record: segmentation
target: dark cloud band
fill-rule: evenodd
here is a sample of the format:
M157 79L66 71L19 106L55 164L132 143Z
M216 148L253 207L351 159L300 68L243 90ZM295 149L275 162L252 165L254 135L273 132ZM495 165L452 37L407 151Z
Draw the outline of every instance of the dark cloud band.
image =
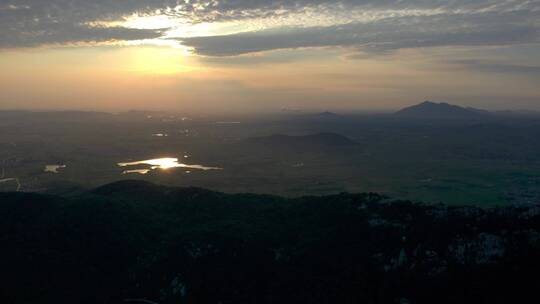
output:
M208 56L232 56L279 49L313 47L338 46L355 47L369 53L378 53L406 48L449 46L464 46L505 45L540 42L539 28L537 24L527 21L535 17L529 12L521 11L502 14L498 13L489 13L469 15L442 14L433 16L389 18L371 23L356 23L323 27L274 29L223 36L181 38L182 43L187 46L192 47L197 54Z
M344 11L355 9L362 11L391 10L400 11L420 9L437 11L435 16L392 17L367 23L349 23L339 26L340 20L336 20L336 25L321 27L300 27L276 29L225 36L180 38L184 44L193 48L196 53L209 56L229 56L278 49L325 46L355 46L367 51L387 51L401 48L455 45L492 45L537 42L540 16L540 0L518 1L496 0L465 0L443 1L421 0L275 0L124 0L3 0L0 4L0 48L29 47L37 45L150 39L162 37L162 31L116 27L97 27L89 25L96 21L117 21L133 13L144 14L156 13L185 18L193 22L217 22L229 20L251 20L302 13L309 7L330 15L335 8Z

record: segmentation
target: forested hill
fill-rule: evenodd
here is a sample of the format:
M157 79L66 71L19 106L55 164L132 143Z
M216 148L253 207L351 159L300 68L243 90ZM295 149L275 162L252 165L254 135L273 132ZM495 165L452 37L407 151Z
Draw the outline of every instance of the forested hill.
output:
M125 181L104 186L91 192L64 197L22 193L0 193L0 266L2 270L0 296L5 303L229 303L535 303L540 282L540 210L538 206L490 209L425 205L402 201L391 201L376 194L347 194L289 199L273 196L245 194L232 195L194 188L170 188L137 181Z

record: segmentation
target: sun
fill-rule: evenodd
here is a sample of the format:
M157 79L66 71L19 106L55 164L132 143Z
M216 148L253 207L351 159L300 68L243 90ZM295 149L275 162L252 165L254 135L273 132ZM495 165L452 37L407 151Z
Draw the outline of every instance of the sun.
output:
M184 50L167 47L153 46L136 46L129 49L128 68L130 72L145 74L157 74L164 75L175 74L193 71L195 67L191 62L190 58L186 55Z

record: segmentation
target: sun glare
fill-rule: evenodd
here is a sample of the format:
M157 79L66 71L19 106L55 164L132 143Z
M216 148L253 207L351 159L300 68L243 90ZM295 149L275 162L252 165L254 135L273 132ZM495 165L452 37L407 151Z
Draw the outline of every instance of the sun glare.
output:
M174 74L192 71L196 68L188 62L191 60L186 55L186 50L166 47L150 46L143 46L141 47L130 49L129 62L129 71L144 74Z
M177 161L179 161L178 158L159 158L157 159L153 159L134 162L124 163L118 163L118 166L123 167L133 166L140 165L149 165L152 170L159 169L167 170L168 169L181 167L181 164Z
M176 158L162 158L160 159L148 160L146 163L153 166L152 168L157 168L166 170L172 168L179 167L178 159Z

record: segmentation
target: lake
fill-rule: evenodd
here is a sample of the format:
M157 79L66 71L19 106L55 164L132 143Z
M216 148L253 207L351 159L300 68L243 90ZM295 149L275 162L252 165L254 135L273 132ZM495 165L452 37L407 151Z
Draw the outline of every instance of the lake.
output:
M146 174L153 170L159 169L164 170L175 168L179 168L194 169L206 171L211 170L222 170L222 168L216 167L212 167L196 164L187 164L179 162L179 159L170 157L171 158L161 158L145 160L130 162L123 162L116 164L120 167L145 166L148 168L143 169L131 169L123 171L123 174Z

